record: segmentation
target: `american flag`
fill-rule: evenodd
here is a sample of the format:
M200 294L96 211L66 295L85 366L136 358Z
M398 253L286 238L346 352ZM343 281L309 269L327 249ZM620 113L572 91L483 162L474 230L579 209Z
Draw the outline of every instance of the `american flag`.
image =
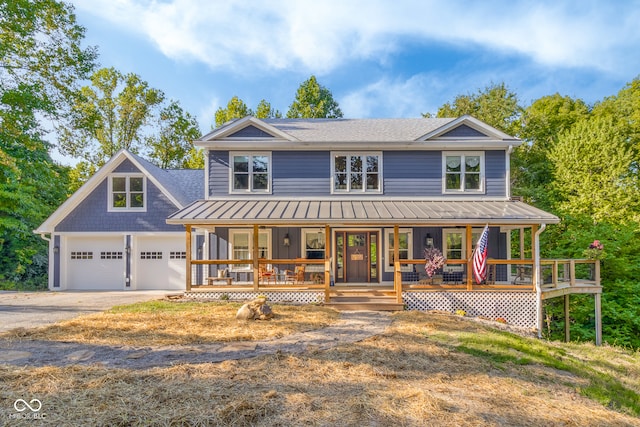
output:
M487 224L484 229L477 243L473 256L473 272L475 279L478 284L482 283L486 278L487 274L487 262L486 264L487 257L488 237L489 229Z

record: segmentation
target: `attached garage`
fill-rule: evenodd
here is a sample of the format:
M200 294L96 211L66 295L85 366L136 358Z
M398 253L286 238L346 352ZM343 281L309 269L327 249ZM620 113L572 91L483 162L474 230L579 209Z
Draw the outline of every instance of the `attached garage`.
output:
M63 259L64 268L62 277L67 289L80 290L124 290L126 259L124 237L120 236L98 237L67 237L63 248L65 248Z
M186 256L184 235L180 234L172 237L146 236L137 237L134 241L134 256L132 270L132 283L136 290L151 290L155 289L170 290L185 290L185 274Z

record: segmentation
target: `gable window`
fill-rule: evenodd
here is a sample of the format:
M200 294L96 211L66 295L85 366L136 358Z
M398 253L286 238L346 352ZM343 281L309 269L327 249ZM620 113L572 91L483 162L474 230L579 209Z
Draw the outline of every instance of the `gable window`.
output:
M145 197L146 191L146 178L140 174L129 175L125 174L113 174L109 180L109 211L118 211L122 210L137 211L146 211Z
M249 229L231 229L229 232L229 241L232 259L237 260L251 260L253 251L253 230ZM266 229L264 230L259 230L258 241L258 258L271 259L271 230ZM251 264L232 265L232 271L251 271L253 267Z
M361 153L357 154L337 153L333 153L332 158L333 192L381 192L381 161L382 157L381 153Z
M468 192L484 192L484 158L483 153L478 152L474 153L463 153L445 152L443 155L443 169L444 181L443 185L445 193Z
M261 193L266 193L270 192L271 171L271 159L269 154L265 153L230 153L231 167L230 166L231 175L231 192L242 193L252 192Z
M413 238L411 229L400 229L398 238L399 260L413 259ZM395 249L394 233L394 229L385 229L386 259L385 272L394 272L394 247ZM409 271L413 269L412 265L405 264L400 266L402 271Z

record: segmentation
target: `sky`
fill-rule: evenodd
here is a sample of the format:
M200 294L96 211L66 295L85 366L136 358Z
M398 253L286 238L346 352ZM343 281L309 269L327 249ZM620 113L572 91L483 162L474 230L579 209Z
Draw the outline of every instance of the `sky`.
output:
M225 107L230 98L237 95L253 110L263 98L285 115L300 84L314 74L319 83L330 90L346 118L417 117L426 112L433 113L458 95L476 93L492 84L506 83L524 106L543 96L560 93L592 104L616 93L640 74L640 0L513 1L481 0L313 0L69 0L76 8L78 22L86 28L85 43L98 47L100 65L138 74L153 87L162 90L169 99L175 99L198 120L203 134L211 130L216 109Z

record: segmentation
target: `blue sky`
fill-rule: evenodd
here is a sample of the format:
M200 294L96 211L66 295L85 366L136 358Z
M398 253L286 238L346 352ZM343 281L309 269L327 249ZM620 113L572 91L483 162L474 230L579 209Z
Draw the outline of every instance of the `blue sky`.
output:
M419 117L422 112L433 112L459 94L474 93L492 83L505 82L525 106L538 98L558 92L592 103L615 94L640 73L640 1L596 0L562 1L513 1L297 0L73 0L79 23L87 29L86 42L99 47L101 65L138 74L198 118L203 132L210 130L216 110L236 94L252 109L264 98L285 115L299 85L313 73L331 92L348 118L387 117Z

